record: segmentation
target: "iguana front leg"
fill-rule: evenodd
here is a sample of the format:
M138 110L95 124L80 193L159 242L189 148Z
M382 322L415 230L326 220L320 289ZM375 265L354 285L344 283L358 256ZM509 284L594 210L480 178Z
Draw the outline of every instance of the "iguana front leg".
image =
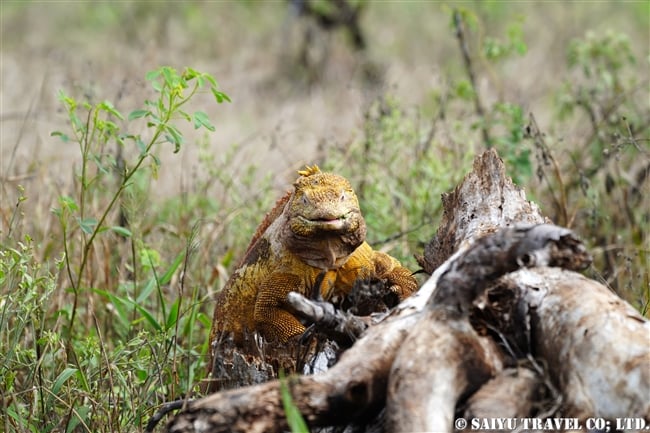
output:
M258 290L254 311L255 328L259 330L266 339L272 341L278 341L284 343L292 337L300 335L305 332L305 327L288 309L287 296L290 291L295 291L308 296L304 284L299 276L287 273L273 273Z
M405 268L394 258L384 253L377 251L373 251L373 261L375 266L375 270L377 278L384 279L389 283L390 290L397 294L401 301L415 292L418 288L417 280L413 276L412 272Z

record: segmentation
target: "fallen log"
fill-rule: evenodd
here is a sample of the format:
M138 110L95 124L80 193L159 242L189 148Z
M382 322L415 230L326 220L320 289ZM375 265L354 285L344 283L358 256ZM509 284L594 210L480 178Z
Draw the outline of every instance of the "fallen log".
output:
M393 363L389 377L386 407L387 411L388 431L396 432L447 431L454 421L456 402L465 395L470 395L484 383L502 369L502 355L490 339L478 335L467 320L461 319L455 314L451 314L443 309L436 309L423 317L401 346Z
M436 237L427 247L419 263L433 275L414 296L402 302L377 323L373 323L331 369L321 374L288 378L288 384L294 403L311 427L341 425L372 417L384 406L388 431L453 431L453 418L461 415L487 417L568 416L584 421L588 417L638 417L650 421L650 325L634 309L601 285L574 272L551 266L579 269L588 263L588 254L569 230L542 224L545 220L535 205L525 200L525 195L505 177L503 164L493 150L476 158L474 168L459 187L443 197L445 213ZM279 432L287 429L278 380L264 384L222 392L188 403L167 426L168 432ZM524 360L536 366L520 371L514 379L505 373ZM514 389L521 394L520 402L507 404L506 396ZM542 397L548 405L540 407Z
M548 371L552 373L563 399L560 416L584 420L590 417L598 417L612 420L616 418L643 418L650 423L650 322L644 318L632 307L604 286L579 274L555 268L541 268L531 272L522 270L510 276L523 288L522 300L530 311L533 353L545 361Z
M581 268L590 263L591 259L584 248L569 230L543 224L532 226L516 226L479 239L458 260L452 261L437 282L437 287L427 304L425 316L411 332L399 349L390 374L387 404L390 431L401 432L424 431L445 431L452 425L457 403L473 393L502 369L502 356L493 339L479 336L469 321L469 314L475 299L497 278L522 266L563 266ZM424 403L413 406L412 400Z
M538 373L532 369L522 366L505 369L487 382L469 398L463 416L466 419L476 418L481 419L495 418L495 414L499 414L499 418L509 418L514 419L533 412L532 402L539 400L540 393L542 393L544 385Z

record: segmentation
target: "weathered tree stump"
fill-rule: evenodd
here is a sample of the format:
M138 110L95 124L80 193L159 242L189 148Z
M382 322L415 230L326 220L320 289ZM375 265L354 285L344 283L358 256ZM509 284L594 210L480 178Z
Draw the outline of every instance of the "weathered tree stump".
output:
M311 427L358 424L384 411L386 432L453 431L455 417L564 417L577 418L583 427L588 416L601 418L638 417L650 423L650 323L606 287L575 272L591 263L586 250L569 230L547 224L538 209L505 175L503 163L492 149L475 159L474 169L454 191L443 196L445 211L439 230L419 260L424 269L433 274L420 290L368 328L331 369L317 375L292 377L287 381L294 402ZM278 380L214 394L186 404L168 425L167 432L279 432L287 429Z

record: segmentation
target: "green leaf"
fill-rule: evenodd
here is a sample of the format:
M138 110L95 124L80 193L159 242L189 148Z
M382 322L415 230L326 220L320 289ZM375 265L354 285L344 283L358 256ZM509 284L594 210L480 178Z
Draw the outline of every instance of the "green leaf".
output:
M160 120L157 116L152 116L154 115L150 116L150 120L147 123L147 127L156 127L162 124Z
M178 110L177 113L182 117L189 122L190 120L191 122L191 116L186 112L182 110Z
M60 137L61 140L66 143L70 141L69 136L59 131L54 131L50 133L50 136L54 137L56 136Z
M119 128L113 121L108 120L104 122L104 128L106 129L108 133L113 134L120 129Z
M77 106L77 102L72 98L67 96L61 89L58 94L58 96L59 100L63 102L67 107L67 110L70 112L76 110Z
M161 166L161 162L159 158L155 154L151 154L149 155L153 160L153 164L154 168L160 167Z
M305 421L297 407L293 402L287 383L287 381L282 370L280 370L279 378L280 380L280 388L283 405L288 424L292 433L309 433L309 430Z
M217 90L215 87L211 87L211 91L215 98L218 103L223 103L224 101L231 102L231 101L227 94Z
M77 218L80 227L84 233L88 234L92 234L96 225L97 225L97 220L94 218L84 218L86 219Z
M129 299L121 297L100 289L95 289L94 291L99 294L106 296L114 305L117 311L119 312L118 317L128 325L128 317L129 313L128 310L133 310L134 309L141 314L142 317L158 332L163 331L162 327L151 313L141 306L139 303ZM123 308L128 307L128 309Z
M196 77L201 75L199 72L192 68L188 67L187 67L183 75L185 79L189 81L190 80L194 79Z
M25 414L20 414L16 412L12 404L11 406L7 407L7 415L14 421L17 426L21 426L24 429L27 424L26 418ZM32 428L33 430L33 425Z
M153 291L156 287L156 282L155 277L151 277L147 282L143 289L136 300L137 303L141 303L148 298Z
M111 102L107 101L104 101L97 105L99 106L97 107L109 113L122 120L123 120L123 117L121 113L115 108Z
M86 425L88 425L89 417L90 412L91 414L91 408L84 406L77 406L72 413L74 416L70 420L68 424L66 429L66 433L70 433L75 431L78 426L83 422Z
M185 256L185 252L180 252L176 257L170 266L164 274L160 278L158 283L162 285L167 284L170 282L173 275L176 272L183 261Z
M129 301L132 305L143 317L157 332L161 332L163 329L152 314L141 306L137 304L136 304L129 300Z
M132 233L127 229L123 227L119 226L113 226L109 228L119 235L123 237L128 238L132 236Z
M178 297L172 305L167 318L166 325L166 329L168 330L173 328L177 322L179 317L180 299Z
M143 267L148 268L155 268L159 266L161 260L160 253L156 250L152 248L143 247L138 251L139 257Z
M173 275L178 269L182 262L185 256L184 252L180 252L176 257L170 266L167 270L158 280L158 284L163 285L168 283L171 279ZM156 282L154 278L151 278L147 283L145 287L140 294L136 300L136 303L140 304L144 302L150 295L156 286Z
M148 370L142 369L136 369L135 372L136 377L142 382L145 382L150 376L150 374Z
M146 146L146 144L142 141L141 137L138 136L135 140L136 145L139 151L141 156L145 154L147 149Z
M71 112L69 116L72 124L76 131L81 131L79 132L85 133L86 131L86 126L74 112Z
M462 79L456 83L455 89L456 96L463 100L469 101L473 99L475 94L474 89L469 81L470 80Z
M62 386L72 375L76 374L79 370L76 368L68 367L61 372L54 382L50 392L54 395L59 394Z
M153 89L158 92L162 92L162 86L159 81L152 81L151 84Z
M175 127L171 125L167 125L167 131L170 133L164 137L170 142L174 144L175 148L174 149L174 153L178 153L183 143L183 138L181 133Z
M131 112L128 116L128 120L132 120L140 118L145 117L151 114L150 110L140 109L139 110L135 110Z
M210 329L212 322L212 317L206 314L202 313L198 313L196 317L197 317L197 321L203 325L206 329Z
M78 206L74 200L74 199L68 196L59 196L59 203L63 209L68 210L72 212L74 212L78 210Z
M218 86L218 85L214 77L213 78L210 74L204 73L206 74L202 74L202 77L210 83L212 87L216 89Z
M153 81L157 79L161 74L161 70L159 69L157 69L149 72L145 75L145 79L148 81Z
M101 156L100 155L93 154L90 158L95 164L100 172L103 174L108 174L110 173L108 167L106 167L106 165L102 160Z
M513 45L516 52L520 55L525 55L527 52L527 46L524 42L520 41L518 41Z
M194 125L195 129L199 129L202 126L211 131L215 131L215 128L211 123L206 113L202 111L196 111L193 116L194 120Z
M115 314L114 315L117 319L121 325L123 329L130 329L130 315L132 310L131 305L128 301L104 290L98 289L93 289L94 292L102 296L105 296L110 302L113 305Z
M165 83L166 84L170 87L175 87L178 82L178 77L175 70L170 67L166 66L161 68L161 72L163 76Z

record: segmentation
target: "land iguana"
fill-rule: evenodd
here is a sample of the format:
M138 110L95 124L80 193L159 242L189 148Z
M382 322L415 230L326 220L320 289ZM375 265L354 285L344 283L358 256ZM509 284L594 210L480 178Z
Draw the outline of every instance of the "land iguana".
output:
M293 314L285 299L291 290L310 297L319 292L323 299L331 301L345 297L358 279L381 279L386 281L391 291L397 294L400 300L417 290L417 283L411 272L389 255L372 249L366 242L366 227L357 198L348 180L336 174L322 172L315 165L298 172L300 176L289 191L280 199L258 228L245 254L223 289L217 294L210 340L212 353L216 343L223 335L232 334L235 344L241 343L250 332L257 331L268 341L283 343L302 334L306 328Z

